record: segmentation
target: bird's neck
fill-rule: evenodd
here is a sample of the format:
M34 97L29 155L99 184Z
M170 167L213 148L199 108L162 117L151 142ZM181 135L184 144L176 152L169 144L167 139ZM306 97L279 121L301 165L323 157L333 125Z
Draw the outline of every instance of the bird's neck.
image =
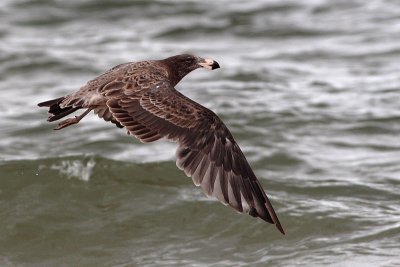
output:
M174 86L180 82L185 76L194 70L198 68L197 66L191 67L183 66L173 61L164 61L163 63L165 64L168 70L168 77L172 84Z

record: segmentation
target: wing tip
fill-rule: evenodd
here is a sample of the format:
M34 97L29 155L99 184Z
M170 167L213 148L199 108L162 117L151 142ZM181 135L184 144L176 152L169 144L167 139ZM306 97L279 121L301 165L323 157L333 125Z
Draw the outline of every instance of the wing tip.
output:
M279 231L281 233L284 235L286 234L279 220L276 216L274 217L269 218L265 218L259 214L250 214L250 213L248 214L254 217L257 217L262 220L271 224L275 225L275 226Z
M278 230L284 235L285 235L285 232L275 212L271 205L272 210L268 209L268 207L267 205L267 209L269 213L269 215L271 220L270 221L264 220L271 223L275 225ZM261 218L261 219L265 220L262 218Z
M284 235L286 234L276 214L272 208L272 210L268 209L268 205L265 210L267 213L258 212L256 208L255 207L251 207L248 213L250 216L255 217L261 219L261 220L275 225L275 226L279 231L281 233Z
M284 235L285 235L285 232L282 226L278 220L275 224L276 227L280 232L281 233Z

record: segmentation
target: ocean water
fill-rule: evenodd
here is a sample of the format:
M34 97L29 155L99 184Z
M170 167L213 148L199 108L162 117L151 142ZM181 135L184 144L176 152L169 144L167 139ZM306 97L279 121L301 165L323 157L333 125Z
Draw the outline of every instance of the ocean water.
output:
M234 0L206 1L50 0L1 0L0 8L0 266L314 266L400 266L400 2L393 0L372 1L350 0L267 0L244 1ZM52 131L55 125L46 122L46 110L37 108L36 103L72 92L107 69L122 62L162 58L186 52L216 59L223 68L216 71L197 70L184 79L177 87L181 92L214 111L223 119L233 134L270 197L286 232L282 236L274 226L238 213L205 196L174 164L175 145L164 141L143 145L119 129L93 115L87 116L79 124L60 131Z

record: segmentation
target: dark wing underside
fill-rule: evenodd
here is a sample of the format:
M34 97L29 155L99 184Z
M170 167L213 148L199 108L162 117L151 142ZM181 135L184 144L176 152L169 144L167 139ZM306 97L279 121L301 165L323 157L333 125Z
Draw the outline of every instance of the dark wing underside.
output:
M129 133L143 142L151 142L164 137L179 143L176 155L178 168L184 171L187 176L192 177L194 184L201 187L205 194L215 197L223 203L232 207L239 212L244 212L276 225L280 232L284 233L280 223L268 198L242 152L224 123L211 111L186 97L178 92L166 81L158 81L145 90L126 90L124 85L117 91L114 85L112 90L101 90L104 97L109 99L107 105L113 117L119 124L127 129Z

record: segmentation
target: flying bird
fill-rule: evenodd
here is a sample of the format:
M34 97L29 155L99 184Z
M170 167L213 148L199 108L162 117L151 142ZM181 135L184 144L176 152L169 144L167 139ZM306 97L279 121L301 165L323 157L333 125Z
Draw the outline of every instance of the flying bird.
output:
M145 144L163 138L173 141L178 144L176 166L191 177L195 185L201 188L207 196L215 197L224 204L230 206L239 212L247 213L275 225L283 235L284 231L270 201L238 145L227 127L215 113L183 95L174 88L187 74L198 68L203 68L213 70L220 67L216 61L187 54L183 54L165 58L167 59L125 63L114 67L86 84L77 91L62 97L40 103L37 106L49 108L49 122L58 120L80 109L85 110L81 115L61 121L55 129L56 131L77 123L92 110L101 118L127 130L129 134L135 137Z

